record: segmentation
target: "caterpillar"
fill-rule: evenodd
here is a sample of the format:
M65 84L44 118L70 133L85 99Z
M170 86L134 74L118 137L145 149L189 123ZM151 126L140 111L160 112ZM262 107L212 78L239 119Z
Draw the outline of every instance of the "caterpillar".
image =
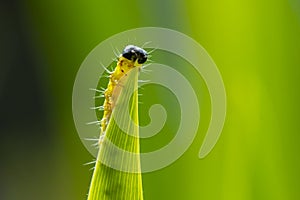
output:
M105 132L111 116L113 110L117 101L119 93L115 92L116 88L120 83L119 82L122 77L127 76L127 73L132 69L136 67L140 70L143 64L147 61L148 53L143 49L139 47L132 45L127 45L121 54L117 59L117 64L114 71L110 72L109 77L109 81L106 88L103 92L104 100L103 106L100 107L103 109L103 115L100 121L100 136L99 143L100 145L105 135Z

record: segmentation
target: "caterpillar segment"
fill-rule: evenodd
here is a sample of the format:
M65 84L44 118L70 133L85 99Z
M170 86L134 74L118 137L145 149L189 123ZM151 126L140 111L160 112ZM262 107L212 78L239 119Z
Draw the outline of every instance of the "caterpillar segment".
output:
M107 86L107 88L104 92L104 95L105 99L103 105L103 110L104 110L102 119L100 124L101 128L100 138L99 140L99 144L101 144L105 135L105 132L108 124L111 117L112 112L115 106L115 104L120 93L120 92L116 90L119 90L117 86L122 86L122 84L120 80L123 76L127 76L127 73L132 69L136 67L140 68L147 60L148 56L147 52L143 49L139 47L132 45L128 45L128 47L127 45L120 56L119 56L117 64L115 70L110 74L109 78L109 82Z

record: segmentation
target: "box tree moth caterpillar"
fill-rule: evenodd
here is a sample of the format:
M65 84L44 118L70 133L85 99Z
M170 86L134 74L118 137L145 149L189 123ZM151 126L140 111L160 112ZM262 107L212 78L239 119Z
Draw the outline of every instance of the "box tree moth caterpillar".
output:
M143 49L139 47L132 45L127 45L121 54L118 58L116 67L113 72L109 72L109 80L106 90L105 88L102 92L105 99L103 105L98 108L103 110L103 115L100 121L101 131L99 143L102 141L113 110L114 108L120 92L116 91L120 85L120 79L125 76L127 76L127 73L132 69L137 67L140 69L145 62L146 62L148 57L148 53Z

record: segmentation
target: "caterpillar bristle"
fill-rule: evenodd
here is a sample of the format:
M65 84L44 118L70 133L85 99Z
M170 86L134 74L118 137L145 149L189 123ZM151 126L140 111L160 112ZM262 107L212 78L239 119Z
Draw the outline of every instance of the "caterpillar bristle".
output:
M138 89L140 90L144 90L143 85L138 85Z
M138 83L145 83L150 82L150 80L138 80Z
M151 65L152 64L154 63L148 63L144 65L140 68L144 69Z
M91 171L95 169L95 167L93 167L88 170Z
M152 41L148 41L146 42L140 47L143 48L147 45L151 43L152 43Z
M94 122L89 122L85 124L88 125L94 125L92 124L100 125L101 123L101 121L92 121Z
M104 110L104 106L97 106L95 107L90 107L90 109L95 110L103 111Z
M84 138L84 140L89 141L99 141L99 138Z
M150 62L149 64L155 63L155 61L149 58L149 59L146 60Z
M114 62L117 62L118 60L118 58L112 58L110 59Z
M141 71L147 73L151 72L153 71L148 69L142 68Z
M99 148L99 142L95 142L97 143L94 143L90 146L94 147Z
M103 94L102 95L96 96L93 97L93 99L101 98L105 97Z
M148 52L148 55L152 54L154 52L159 48L157 47L155 47L155 48Z
M120 55L118 54L117 53L114 48L112 49L115 56L118 57Z
M112 71L111 71L100 62L101 67L109 74L112 74L114 72Z
M152 64L154 63L149 63L147 64L142 66L141 68L141 72L146 73L152 72L152 70L146 69L148 67Z
M116 57L119 57L120 53L121 54L119 50L117 49L119 48L114 47L111 43L111 47L113 52Z
M101 87L100 89L93 88L89 88L89 90L98 92L103 93L105 92L105 88Z
M142 69L141 72L145 74L149 74L153 71L152 70Z
M96 162L96 160L95 160L82 164L85 166L93 164L97 163Z

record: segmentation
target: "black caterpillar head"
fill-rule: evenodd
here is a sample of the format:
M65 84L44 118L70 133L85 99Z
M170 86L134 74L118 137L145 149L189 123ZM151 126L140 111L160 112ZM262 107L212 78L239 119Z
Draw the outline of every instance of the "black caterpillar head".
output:
M133 45L129 45L127 46L126 46L122 53L122 56L134 62L137 60L138 63L141 64L145 63L147 59L148 55L146 51L143 49L139 47Z

